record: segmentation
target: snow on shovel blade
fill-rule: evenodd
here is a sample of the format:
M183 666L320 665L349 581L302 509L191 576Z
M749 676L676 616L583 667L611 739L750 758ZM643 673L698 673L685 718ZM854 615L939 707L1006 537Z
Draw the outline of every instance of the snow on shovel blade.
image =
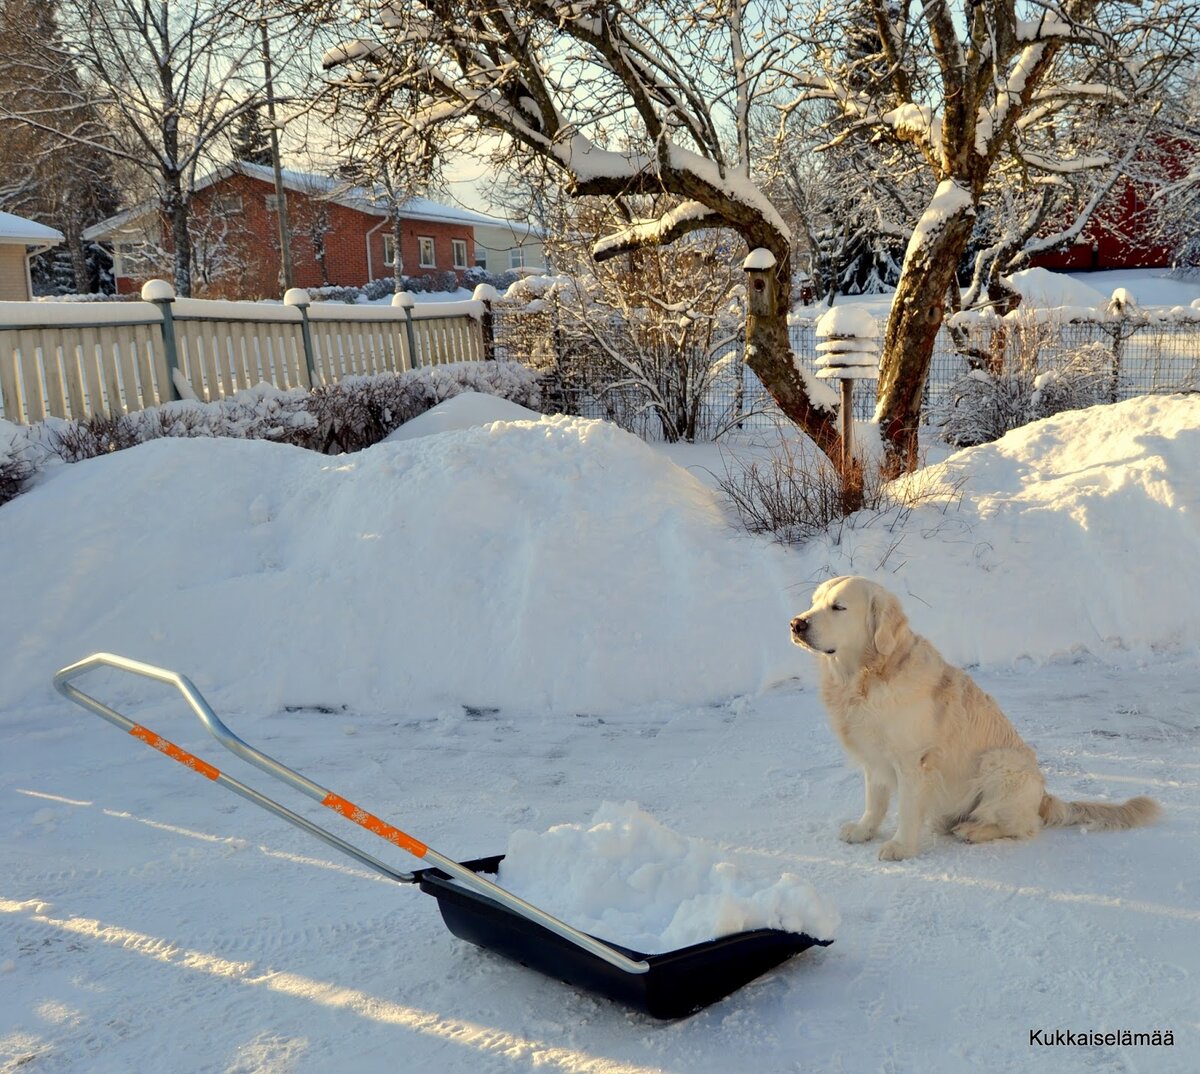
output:
M412 875L422 891L436 897L444 922L454 935L570 985L607 997L658 1019L682 1018L722 998L803 950L833 942L775 929L760 929L731 935L665 953L646 954L598 939L633 959L650 963L649 971L637 974L625 972L546 928L461 885L437 869L421 869ZM496 873L503 855L461 863L473 872Z

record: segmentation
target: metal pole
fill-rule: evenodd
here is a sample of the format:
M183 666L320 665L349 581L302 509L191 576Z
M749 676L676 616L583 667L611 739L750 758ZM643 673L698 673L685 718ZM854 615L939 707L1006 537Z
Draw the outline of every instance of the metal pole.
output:
M279 282L281 295L293 287L293 267L291 253L291 238L288 220L286 197L283 184L275 106L275 101L267 24L267 20L263 18L260 23L268 117L270 124L270 141L274 179L280 250L280 267Z

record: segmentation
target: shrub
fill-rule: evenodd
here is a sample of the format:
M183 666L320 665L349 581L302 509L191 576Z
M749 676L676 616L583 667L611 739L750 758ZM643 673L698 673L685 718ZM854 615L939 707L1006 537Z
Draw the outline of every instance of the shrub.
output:
M361 290L368 300L375 301L395 293L395 277L386 277L368 281Z
M924 502L941 501L944 512L960 500L960 489L930 484L919 471L890 482L883 477L879 459L869 459L863 464L861 489L855 489L850 508L842 479L830 459L806 439L796 440L781 434L765 455L742 459L723 449L724 475L717 483L748 533L769 535L782 544L799 544L823 534L853 515L857 528L879 520L893 528L902 522L913 508Z
M957 447L966 447L994 441L1012 430L1034 421L1068 410L1080 409L1107 401L1112 375L1112 354L1102 343L1090 343L1071 351L1062 352L1043 369L1037 348L1019 346L994 370L973 369L954 380L948 389L949 402L940 417L942 439Z
M517 363L497 362L450 363L400 374L353 377L309 392L303 389L280 390L264 384L215 403L180 401L115 417L101 415L78 421L55 419L25 427L0 422L0 432L8 432L8 445L0 441L0 505L24 492L31 478L51 461L78 462L165 437L223 437L271 440L330 454L360 450L378 442L405 422L463 391L477 391L507 399L534 410L541 408L537 375Z

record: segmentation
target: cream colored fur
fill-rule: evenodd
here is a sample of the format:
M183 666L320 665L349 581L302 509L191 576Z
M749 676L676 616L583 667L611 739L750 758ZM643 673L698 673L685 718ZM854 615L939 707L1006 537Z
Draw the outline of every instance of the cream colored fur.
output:
M898 600L883 587L859 577L839 577L822 584L814 593L812 607L791 621L793 642L818 654L823 698L840 743L864 772L866 802L862 817L841 827L841 839L855 844L875 837L894 793L898 798L897 832L879 851L880 860L899 860L916 855L926 821L971 843L1005 837L1030 838L1044 826L1083 824L1093 829L1124 829L1150 823L1160 814L1157 802L1142 796L1121 804L1062 801L1047 793L1035 755L995 703L964 671L949 665L928 641L912 632Z

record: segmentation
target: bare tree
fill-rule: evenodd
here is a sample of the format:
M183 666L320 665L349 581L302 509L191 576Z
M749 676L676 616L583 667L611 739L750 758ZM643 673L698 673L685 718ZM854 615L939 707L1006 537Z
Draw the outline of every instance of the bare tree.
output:
M189 207L198 168L214 163L231 126L245 113L258 107L263 97L258 85L258 47L253 28L228 7L200 0L59 0L62 40L44 55L47 77L68 68L78 72L84 97L105 116L105 129L63 127L61 120L68 105L41 95L0 103L0 119L17 121L32 129L53 133L78 146L104 154L145 174L157 191L161 212L169 227L176 292L189 296L192 288L192 260Z
M415 0L384 7L382 39L349 41L326 55L326 66L342 68L341 89L363 95L364 107L386 116L397 146L434 144L440 151L475 149L500 135L500 156L512 156L514 145L558 170L570 195L611 198L623 224L593 245L597 262L647 247L668 245L699 229L729 229L741 237L747 249L766 249L774 256L773 288L766 311L746 317L747 361L784 412L834 459L840 455L836 413L815 401L790 351L786 319L792 296L791 233L779 213L752 178L752 111L777 91L786 60L799 43L789 4L739 0L642 0L636 4L594 0L565 4L551 0L486 1L468 10L454 0Z
M112 170L104 153L77 145L74 136L101 137L104 128L95 102L89 101L75 67L58 64L53 56L61 41L55 3L38 0L0 0L0 115L35 98L56 111L53 125L42 129L22 123L0 123L0 208L34 218L63 231L71 279L62 282L65 289L90 290L96 260L81 235L88 224L116 210ZM58 261L57 249L48 257Z
M836 109L838 135L908 146L919 153L936 187L910 239L885 335L876 415L894 472L915 466L921 400L936 336L959 262L971 238L988 183L1002 160L1012 162L1028 176L1049 179L1112 163L1108 156L1094 156L1070 134L1096 106L1151 107L1194 40L1198 8L1188 0L1153 0L1136 9L1108 0L1047 0L1020 9L1013 0L982 0L959 7L946 0L928 0L920 6L888 0L864 0L845 9L816 8L811 19L820 67L806 76L807 87L794 101L795 108L817 101ZM853 27L861 27L864 12L874 23L874 45L849 55L841 45Z
M894 146L918 160L932 191L912 230L885 334L877 418L892 471L915 467L922 393L938 328L989 181L999 161L1013 159L1031 176L1058 176L1100 164L1065 134L1097 101L1144 108L1191 46L1197 20L1195 0L1149 0L1138 10L1114 0L1043 0L1019 9L1016 1L860 0L842 5L734 0L507 0L466 8L451 0L415 0L383 6L381 39L355 39L326 55L328 67L345 67L344 89L369 92L369 107L387 115L399 139L435 136L441 148L476 148L483 134L500 135L560 169L569 194L605 196L625 204L626 224L594 245L597 261L649 245L667 245L700 228L726 228L773 255L774 275L768 310L747 316L747 360L783 411L835 459L840 448L833 413L815 402L787 345L786 316L792 289L792 234L754 174L751 131L756 108L779 106L784 121L797 110L821 107L830 144L862 140ZM669 194L657 216L640 217L631 197Z

